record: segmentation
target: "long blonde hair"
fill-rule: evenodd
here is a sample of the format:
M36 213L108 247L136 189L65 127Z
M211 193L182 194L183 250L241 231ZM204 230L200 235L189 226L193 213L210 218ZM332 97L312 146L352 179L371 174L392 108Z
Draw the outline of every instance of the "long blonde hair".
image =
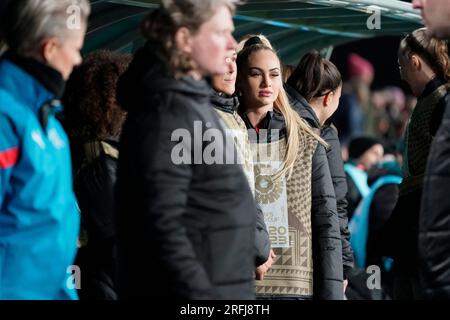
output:
M274 108L283 115L286 125L287 136L286 151L282 166L279 172L273 178L278 179L285 176L288 180L291 176L297 159L302 155L307 143L307 136L312 137L323 145L327 145L325 141L313 131L310 127L298 114L291 106L287 95L282 85L277 98L274 102ZM253 44L248 46L244 46L242 50L238 53L237 61L238 71L238 75L248 68L249 57L253 54L265 50L272 51L279 60L278 56L272 48L261 42L262 43Z

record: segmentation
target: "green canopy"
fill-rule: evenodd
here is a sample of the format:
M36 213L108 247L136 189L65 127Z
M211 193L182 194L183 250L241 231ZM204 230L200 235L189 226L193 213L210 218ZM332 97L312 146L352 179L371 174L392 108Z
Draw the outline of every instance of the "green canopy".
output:
M244 5L239 6L234 19L236 28L235 37L239 39L246 34L253 33L266 35L278 51L281 58L285 63L295 64L304 53L314 48L319 50L344 43L362 39L391 35L401 35L421 27L420 12L413 9L410 3L392 0L247 0ZM159 0L92 0L92 13L84 53L100 48L106 48L123 52L131 52L143 42L139 34L139 23L148 11L158 7Z

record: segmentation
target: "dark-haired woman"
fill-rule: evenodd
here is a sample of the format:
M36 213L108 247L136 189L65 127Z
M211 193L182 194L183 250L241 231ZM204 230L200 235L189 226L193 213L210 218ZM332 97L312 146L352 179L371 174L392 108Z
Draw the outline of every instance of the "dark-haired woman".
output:
M425 28L410 33L401 41L398 54L401 76L408 84L418 100L405 133L405 145L403 157L403 180L400 186L399 199L385 231L386 235L382 238L384 253L394 258L394 299L419 299L424 298L417 270L418 260L417 251L419 231L419 217L424 179L424 175L431 146L442 120L450 87L450 61L448 57L447 42L429 36ZM434 199L441 190L437 189L432 191L434 195L428 194L423 198L425 202L424 207L441 206L442 203L431 203L429 199ZM425 233L423 237L428 237L433 243L439 236L435 233ZM435 265L436 261L426 261L431 265ZM442 250L438 248L434 249L428 248L432 250ZM433 253L429 251L425 254Z
M341 154L341 149L339 140L337 130L329 120L337 108L342 89L342 80L340 72L332 62L322 58L318 52L311 52L304 56L297 67L293 71L286 84L286 89L292 105L302 118L306 120L311 127L320 131L320 136L328 143L327 153L328 163L334 187L339 218L342 246L343 266L345 285L347 282L348 275L353 266L353 254L350 242L350 234L348 228L347 203L346 197L347 191L347 184Z
M128 70L119 80L118 101L128 112L121 139L118 179L118 232L119 298L190 299L252 299L254 295L254 274L255 264L254 239L256 208L251 191L240 164L224 162L229 151L221 140L225 134L217 114L210 104L210 88L203 78L208 75L225 74L228 68L227 57L237 46L232 34L233 28L232 16L235 0L204 1L190 0L179 1L167 0L146 18L143 25L143 32L148 42L136 54Z
M116 235L114 223L114 191L116 179L117 164L119 153L118 149L119 137L126 114L117 103L115 95L118 78L126 71L131 60L130 56L117 54L103 50L89 54L85 59L82 65L75 69L68 81L63 99L66 106L63 121L71 142L74 178L74 187L82 218L82 231L80 241L81 246L79 250L76 263L82 271L81 286L79 293L80 299L112 300L118 297L114 286L115 248Z
M316 135L291 107L283 87L280 61L273 49L268 46L258 37L253 37L247 40L237 59L238 71L237 85L241 99L240 114L247 126L252 144L255 169L256 198L264 213L268 227L272 247L277 257L263 280L257 281L256 290L258 298L275 299L342 299L342 253L338 220L334 192L322 139Z

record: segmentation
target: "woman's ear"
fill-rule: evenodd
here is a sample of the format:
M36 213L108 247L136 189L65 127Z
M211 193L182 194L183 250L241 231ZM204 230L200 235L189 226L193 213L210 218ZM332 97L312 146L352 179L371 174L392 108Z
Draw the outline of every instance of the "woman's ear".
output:
M331 103L333 99L334 93L335 92L331 91L330 92L326 94L323 98L323 105L324 107L328 107Z
M53 60L54 55L58 46L58 39L54 37L52 37L44 40L41 45L41 56L45 63L49 63L48 62Z
M181 27L176 31L174 39L175 39L175 44L178 49L183 52L190 54L192 53L192 35L191 31L187 28L185 27Z
M410 60L412 65L415 70L420 71L422 67L421 65L421 61L417 55L414 54L412 55Z

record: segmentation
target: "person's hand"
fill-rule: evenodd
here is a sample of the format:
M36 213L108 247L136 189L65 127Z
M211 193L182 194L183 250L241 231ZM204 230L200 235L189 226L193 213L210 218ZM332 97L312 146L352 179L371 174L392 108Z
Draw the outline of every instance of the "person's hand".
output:
M273 263L273 261L276 256L273 251L271 249L268 260L263 264L257 267L255 271L255 279L258 280L263 280L265 275L272 265Z
M343 281L343 287L344 295L348 286L348 280L347 279Z
M265 275L268 270L268 269L265 263L256 268L255 273L255 280L263 280Z
M276 256L272 248L270 251L269 257L265 264L266 264L268 269L271 267L273 263L275 258L276 258Z

